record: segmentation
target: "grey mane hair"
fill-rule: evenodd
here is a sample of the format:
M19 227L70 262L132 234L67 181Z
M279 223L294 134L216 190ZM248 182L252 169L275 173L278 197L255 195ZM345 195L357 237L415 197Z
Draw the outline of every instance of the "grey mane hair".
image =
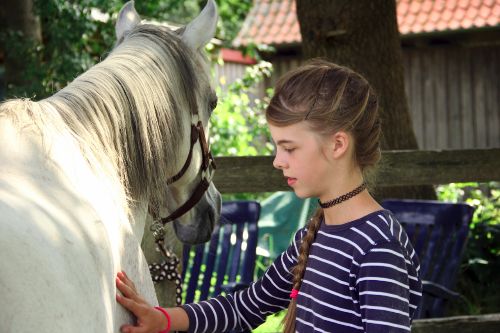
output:
M148 195L155 204L162 202L166 192L167 179L175 174L182 165L186 156L178 156L179 147L182 137L190 134L183 131L183 123L190 122L191 110L197 110L199 105L208 106L213 94L208 81L208 67L206 62L180 41L182 30L173 32L166 28L145 23L133 29L124 40L119 42L105 60L91 68L54 95L37 103L28 101L28 105L38 104L36 108L42 112L50 112L55 109L83 148L82 151L89 161L95 158L103 165L111 163L126 192L128 200ZM34 124L40 117L32 117ZM34 109L27 112L34 115ZM27 103L18 99L18 103Z

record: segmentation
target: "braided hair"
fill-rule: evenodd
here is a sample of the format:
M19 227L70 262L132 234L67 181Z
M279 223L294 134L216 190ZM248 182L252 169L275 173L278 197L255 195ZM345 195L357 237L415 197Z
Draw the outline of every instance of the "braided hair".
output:
M324 60L315 59L307 64L285 74L277 83L274 94L266 111L266 119L268 123L278 127L284 127L305 121L311 130L326 137L339 131L346 131L352 135L354 143L354 161L360 168L366 180L367 174L377 163L381 157L380 148L381 122L379 117L377 96L365 78L350 69ZM310 249L313 243L324 216L323 211L320 207L308 223L307 233L302 240L299 251L298 262L292 270L293 276L293 289L300 289L306 267ZM292 298L284 322L284 333L291 333L295 331L296 299Z

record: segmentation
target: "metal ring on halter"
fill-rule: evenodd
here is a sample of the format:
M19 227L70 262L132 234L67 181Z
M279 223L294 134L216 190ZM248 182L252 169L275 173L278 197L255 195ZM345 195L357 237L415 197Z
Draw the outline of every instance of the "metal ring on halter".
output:
M164 235L164 225L161 220L162 219L156 219L152 224L150 227L150 232L151 230L156 241L157 240L162 239Z

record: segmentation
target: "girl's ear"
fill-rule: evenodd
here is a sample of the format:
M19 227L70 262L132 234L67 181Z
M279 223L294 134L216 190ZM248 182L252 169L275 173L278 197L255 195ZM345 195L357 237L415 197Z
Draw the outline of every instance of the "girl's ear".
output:
M337 132L331 136L331 145L330 145L333 158L337 159L342 157L343 156L344 156L349 149L350 145L350 137L347 133L343 131L338 131L340 132Z

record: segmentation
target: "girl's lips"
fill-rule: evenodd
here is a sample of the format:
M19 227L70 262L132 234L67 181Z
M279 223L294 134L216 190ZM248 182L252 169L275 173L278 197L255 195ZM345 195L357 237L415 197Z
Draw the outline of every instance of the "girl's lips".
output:
M288 186L291 186L295 184L297 180L298 179L294 178L287 177L287 180Z

